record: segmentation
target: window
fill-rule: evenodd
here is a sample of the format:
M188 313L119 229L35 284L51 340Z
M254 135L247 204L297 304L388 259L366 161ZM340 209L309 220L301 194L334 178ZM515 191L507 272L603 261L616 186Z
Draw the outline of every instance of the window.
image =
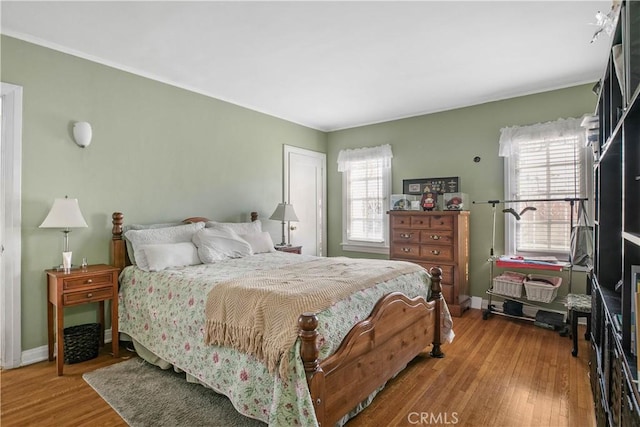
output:
M352 251L388 254L388 219L386 214L391 186L391 162L392 154L390 145L383 146L340 151L338 158L338 170L343 173L343 250Z
M529 202L508 203L503 207L514 211L505 213L505 252L512 254L543 255L554 256L564 260L568 259L570 241L572 210L571 203L561 199L584 197L589 193L591 187L590 158L585 147L586 131L580 126L581 120L570 118L536 125L501 129L500 155L505 157L505 200L534 200ZM573 205L573 220L575 225L579 201ZM535 201L541 199L560 199L561 201Z

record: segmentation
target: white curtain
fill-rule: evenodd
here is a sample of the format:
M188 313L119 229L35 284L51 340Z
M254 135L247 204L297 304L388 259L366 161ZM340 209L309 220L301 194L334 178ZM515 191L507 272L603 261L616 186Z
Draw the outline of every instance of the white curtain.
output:
M391 168L391 160L393 156L390 144L386 144L380 146L341 150L339 153L337 162L338 164L338 171L343 172L347 171L351 162L371 160L382 160L382 167L387 168Z
M581 139L580 146L586 146L586 138L584 130L581 126L582 119L570 118L565 119L561 119L551 122L542 123L526 126L514 126L501 129L501 133L499 143L499 156L504 157L510 157L520 151L520 144L524 143L528 144L543 143L547 141L576 136Z

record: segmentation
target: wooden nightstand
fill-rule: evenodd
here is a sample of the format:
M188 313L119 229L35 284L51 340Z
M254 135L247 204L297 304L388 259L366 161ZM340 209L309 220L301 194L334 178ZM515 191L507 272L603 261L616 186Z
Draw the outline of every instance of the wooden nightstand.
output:
M84 269L73 269L69 274L55 269L46 270L48 302L47 307L48 333L48 360L53 362L54 354L54 305L56 309L56 327L55 336L57 340L56 347L57 376L63 375L64 354L63 339L64 321L64 308L88 303L99 302L99 317L101 340L104 346L104 329L105 325L104 300L111 300L112 346L113 357L118 357L119 353L118 324L118 279L119 269L108 265L102 264L98 265L91 265Z
M275 246L275 249L278 251L291 253L300 254L302 253L302 246Z

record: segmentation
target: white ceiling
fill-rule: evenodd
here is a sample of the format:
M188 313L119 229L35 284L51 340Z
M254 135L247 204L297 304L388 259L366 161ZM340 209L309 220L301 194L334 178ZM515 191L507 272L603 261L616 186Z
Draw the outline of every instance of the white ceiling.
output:
M451 109L596 81L602 76L611 40L607 34L590 43L596 29L596 11L609 12L611 1L444 1L240 2L176 2L160 1L126 2L99 1L85 2L1 2L1 33L125 70L320 130L329 131Z

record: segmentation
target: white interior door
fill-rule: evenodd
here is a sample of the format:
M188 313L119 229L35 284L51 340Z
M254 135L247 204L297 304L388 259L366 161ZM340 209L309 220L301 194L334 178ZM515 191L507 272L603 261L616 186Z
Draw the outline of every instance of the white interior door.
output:
M21 365L22 352L21 345L21 235L21 154L22 110L22 87L4 83L0 83L1 108L0 145L0 281L0 349L0 366L4 369L17 367Z
M327 251L326 236L326 154L313 151L285 145L284 150L284 199L293 206L299 221L290 224L290 244L297 246L302 246L302 254L325 256Z

